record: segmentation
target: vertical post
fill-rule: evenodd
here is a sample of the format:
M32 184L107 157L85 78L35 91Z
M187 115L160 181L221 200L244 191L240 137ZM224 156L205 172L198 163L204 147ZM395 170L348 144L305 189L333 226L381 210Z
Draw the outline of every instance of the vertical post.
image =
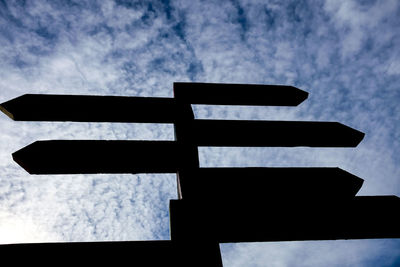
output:
M179 200L170 200L170 224L171 238L178 250L180 263L184 266L191 266L193 265L200 266L223 267L222 258L218 240L215 237L215 233L209 231L211 228L206 224L210 224L210 218L204 218L205 214L194 205L194 203L181 199Z
M192 127L194 120L194 114L190 104L177 97L174 86L174 96L176 100L176 111L177 117L174 124L175 140L177 144L178 154L178 169L177 176L178 198L177 202L181 204L185 197L185 192L191 189L189 187L194 185L197 175L195 175L199 168L198 146L193 141L192 134ZM179 205L174 205L170 202L171 239L177 246L179 250L182 254L180 259L184 261L188 267L196 261L196 265L218 267L222 267L222 260L218 241L205 239L193 232L194 227L184 227L187 231L176 231L177 227L181 227L184 225L176 226L182 223L190 223L194 221L187 218L191 216L183 209L179 208ZM195 212L194 210L189 213Z
M193 143L191 133L192 124L194 120L194 114L190 104L182 103L177 99L177 116L176 121L174 125L175 136L175 140L177 144L178 152L178 170L177 175L178 195L179 199L183 198L186 176L191 176L190 174L195 171L199 168L198 147Z
M184 97L180 97L182 89L177 87L177 83L173 83L174 98L176 102L176 120L174 124L175 135L175 139L178 149L178 170L177 175L178 195L179 199L183 199L185 193L185 189L191 181L189 180L195 178L191 174L199 168L199 164L198 149L193 140L193 124L195 117L190 102L186 101Z

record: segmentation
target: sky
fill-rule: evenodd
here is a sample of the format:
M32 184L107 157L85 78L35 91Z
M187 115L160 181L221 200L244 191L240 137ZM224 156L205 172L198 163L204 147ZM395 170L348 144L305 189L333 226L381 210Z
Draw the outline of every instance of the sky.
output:
M364 179L364 184L358 195L400 195L400 30L400 2L396 0L261 1L257 0L210 1L122 1L8 1L0 0L0 103L26 93L141 96L154 97L172 97L172 82L248 83L292 85L310 93L308 99L297 107L260 107L193 105L196 118L265 120L338 121L367 134L357 148L199 148L201 167L270 167L283 166L306 167L339 167ZM29 175L13 161L10 154L37 140L59 139L134 140L174 140L173 125L107 123L15 122L0 113L0 243L69 241L134 240L169 239L168 200L177 198L175 174L107 175ZM400 266L400 241L395 239L357 240L220 244L225 266Z

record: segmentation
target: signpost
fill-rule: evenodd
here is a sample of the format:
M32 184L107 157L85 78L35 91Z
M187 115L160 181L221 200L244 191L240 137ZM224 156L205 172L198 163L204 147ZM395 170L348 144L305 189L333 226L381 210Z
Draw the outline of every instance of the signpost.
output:
M36 256L49 252L60 257L72 253L90 263L92 258L99 263L132 258L143 261L150 267L168 264L176 266L223 266L218 243L227 242L262 242L300 240L322 240L376 238L400 238L400 220L396 213L400 207L400 198L393 196L356 197L357 193L363 184L363 180L338 168L199 168L198 146L251 146L292 147L297 146L320 147L356 147L364 137L363 133L337 122L252 121L196 120L190 104L296 106L308 97L308 93L291 86L235 84L188 83L174 83L174 98L162 98L62 95L24 95L1 104L0 110L14 120L35 121L124 122L157 123L173 123L175 128L175 141L111 141L89 140L58 140L38 141L12 154L14 160L31 174L129 173L177 173L179 200L170 200L170 223L171 241L149 241L3 245L0 251L31 253Z

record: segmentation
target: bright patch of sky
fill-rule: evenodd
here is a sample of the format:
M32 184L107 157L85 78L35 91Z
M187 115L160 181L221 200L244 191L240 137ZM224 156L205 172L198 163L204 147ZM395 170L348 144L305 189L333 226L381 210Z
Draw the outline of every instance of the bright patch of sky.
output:
M310 93L309 99L298 107L236 107L194 106L197 118L288 120L315 120L338 121L364 132L366 136L356 149L277 148L200 148L201 166L337 166L365 179L360 195L400 195L400 105L400 31L400 2L395 0L357 1L353 0L301 1L185 1L2 1L0 6L0 103L25 93L82 94L172 97L172 82L179 81L278 84L294 85ZM169 140L173 138L173 126L157 125L94 123L50 123L12 122L5 116L0 116L0 243L20 242L169 239L168 199L177 198L175 175L111 175L29 176L12 161L11 153L39 139L156 139ZM395 240L235 244L222 245L225 266L397 266L400 256L400 242Z

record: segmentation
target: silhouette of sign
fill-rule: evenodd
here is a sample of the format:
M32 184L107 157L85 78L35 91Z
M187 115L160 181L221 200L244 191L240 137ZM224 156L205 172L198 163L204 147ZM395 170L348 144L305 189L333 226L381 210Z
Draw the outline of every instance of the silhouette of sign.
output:
M177 146L176 142L170 141L128 141L74 140L52 140L48 141L37 141L18 151L13 154L13 159L27 171L31 174L78 174L101 173L174 173L178 171Z
M243 204L238 200L233 202L229 205L218 205L218 203L209 203L205 201L201 203L182 200L170 200L171 232L171 239L184 241L188 239L205 240L218 243L237 242L257 242L317 240L384 238L400 238L398 211L400 204L400 199L395 196L368 196L356 197L345 202L335 201L336 202L321 201L317 198L312 202L305 203L289 196L282 196L274 201L267 202L249 201L242 197Z
M339 168L294 168L276 167L272 168L254 167L248 168L200 168L194 172L191 178L185 181L185 200L192 202L197 202L204 206L207 202L211 205L234 203L233 206L259 203L261 209L265 207L266 203L282 203L286 201L291 205L295 202L309 205L322 204L352 200L363 184L363 179L349 173Z
M274 85L239 84L228 84L206 83L188 83L178 82L174 84L174 97L182 103L193 104L227 105L250 105L273 106L297 106L308 98L308 93L292 86Z
M14 153L13 159L31 174L125 173L177 173L178 200L170 200L170 223L171 241L68 243L0 246L2 252L17 252L34 256L28 260L31 265L35 255L56 255L64 258L71 253L88 262L93 256L98 263L111 262L128 259L143 260L147 266L159 266L171 263L175 266L192 266L194 261L197 266L223 266L218 243L225 242L245 242L379 238L400 238L400 219L397 213L400 207L400 199L395 196L356 196L363 183L363 179L337 168L199 168L198 146L260 146L283 147L305 146L314 147L356 147L364 137L363 133L337 122L252 121L202 120L195 118L190 104L296 106L309 97L307 93L295 87L276 85L221 84L203 83L174 83L174 98L120 97L116 96L38 95L27 94L1 104L0 110L15 120L38 121L121 122L174 123L175 141L138 141L60 140L38 141Z
M354 147L358 145L364 137L364 134L345 125L335 122L305 122L283 121L254 121L216 120L195 120L187 125L186 128L190 128L191 137L194 144L201 146L247 146L252 147L256 146L279 147L293 147L298 146L321 147Z
M110 96L69 95L53 95L31 94L26 94L1 104L0 109L2 111L12 119L18 121L66 121L89 122L129 122L152 123L174 123L177 117L174 99L170 98L132 97Z

